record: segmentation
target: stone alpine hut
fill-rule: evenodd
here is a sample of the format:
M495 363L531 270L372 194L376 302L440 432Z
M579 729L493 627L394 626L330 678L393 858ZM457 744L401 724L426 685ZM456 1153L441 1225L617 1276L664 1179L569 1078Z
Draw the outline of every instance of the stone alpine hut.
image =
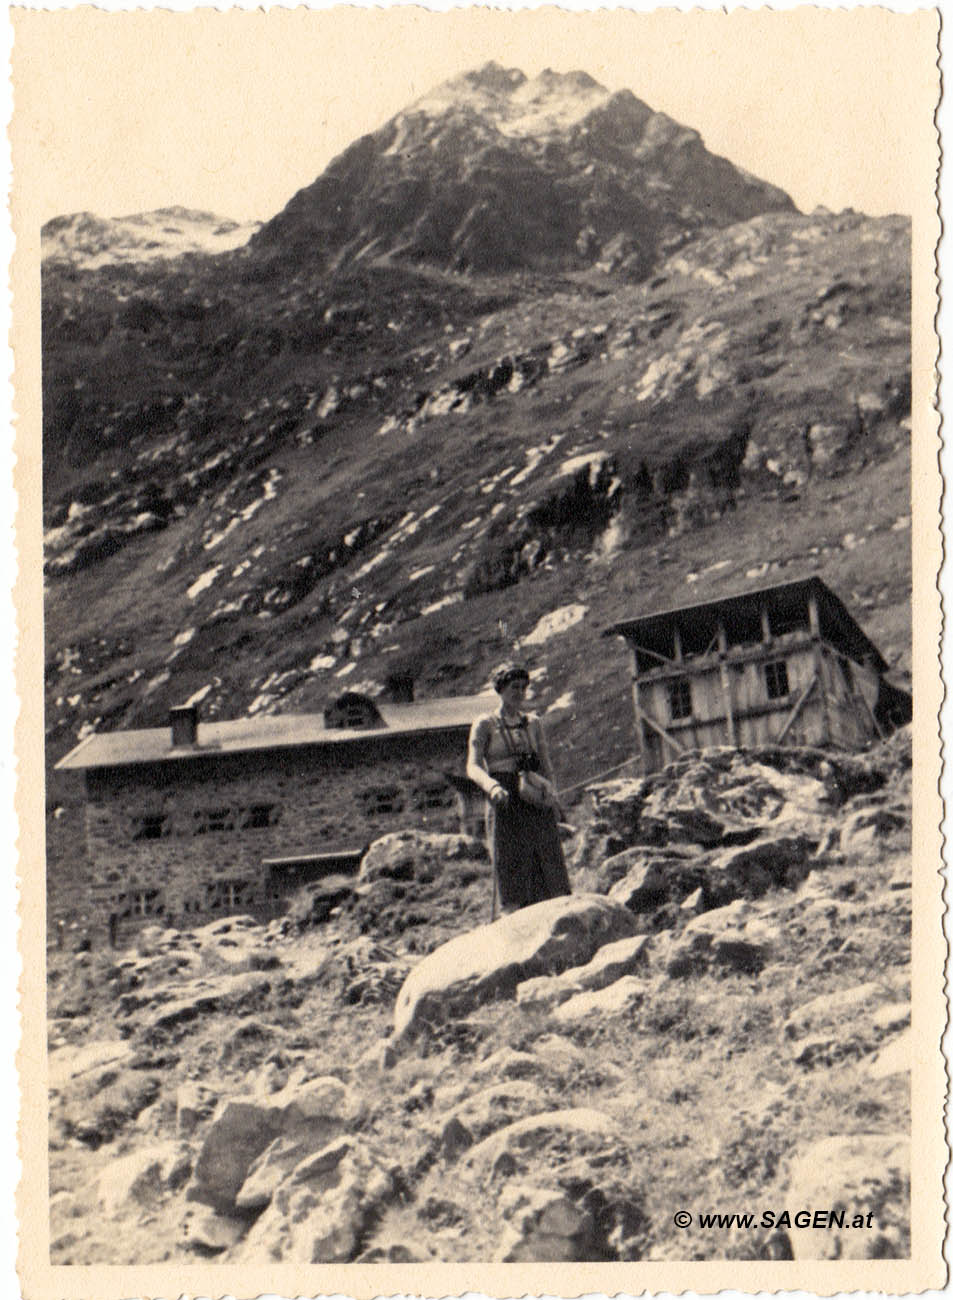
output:
M354 870L369 841L389 831L410 826L439 830L473 828L481 813L480 792L463 779L467 735L473 719L494 706L495 695L385 703L348 691L319 714L294 714L201 723L195 705L171 709L168 727L92 734L61 759L56 768L82 773L86 789L86 841L92 869L91 902L93 923L105 924L111 916L122 922L196 923L238 911L266 917L282 909L284 896L300 883L335 872Z

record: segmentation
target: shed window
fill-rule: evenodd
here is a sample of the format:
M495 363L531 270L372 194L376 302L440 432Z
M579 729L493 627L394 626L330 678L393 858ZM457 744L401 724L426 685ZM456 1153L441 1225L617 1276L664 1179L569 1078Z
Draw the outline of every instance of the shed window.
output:
M158 839L169 833L168 817L164 814L143 814L133 819L133 830L132 837L133 841Z
M668 687L671 716L673 720L691 717L693 712L691 688L690 682L683 677L670 683Z
M398 813L404 809L404 795L398 786L393 785L372 788L363 792L361 798L365 814L371 816Z
M790 692L786 662L781 660L766 663L764 668L768 699L778 699L786 697Z

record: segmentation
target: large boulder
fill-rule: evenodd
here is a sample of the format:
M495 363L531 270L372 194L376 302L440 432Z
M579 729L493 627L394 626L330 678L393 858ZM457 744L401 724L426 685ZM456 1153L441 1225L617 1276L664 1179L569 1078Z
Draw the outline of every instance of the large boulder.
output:
M231 1211L258 1157L279 1138L286 1138L292 1146L300 1145L300 1152L313 1152L351 1127L362 1111L360 1103L338 1079L332 1076L323 1076L304 1083L291 1083L283 1090L269 1096L230 1097L221 1103L207 1130L187 1192L188 1199L201 1202L224 1212ZM272 1190L277 1180L263 1175L261 1182ZM266 1202L256 1184L257 1197L252 1198L256 1207Z
M860 1134L832 1137L816 1143L798 1157L792 1165L788 1189L783 1203L792 1207L820 1207L844 1213L844 1227L833 1224L791 1228L790 1236L794 1259L842 1259L909 1258L910 1248L910 1139L906 1134Z
M257 1264L267 1260L309 1263L347 1262L356 1256L369 1226L376 1220L393 1191L392 1178L369 1148L352 1137L341 1137L299 1162L278 1186L270 1203L241 1245L230 1255L230 1262Z
M575 895L548 900L505 916L495 922L452 939L420 962L407 978L397 998L394 1022L395 1038L407 1036L427 1025L466 1015L480 1005L496 999L513 997L519 983L534 976L559 973L573 966L585 965L604 944L634 934L637 919L625 908L597 895Z

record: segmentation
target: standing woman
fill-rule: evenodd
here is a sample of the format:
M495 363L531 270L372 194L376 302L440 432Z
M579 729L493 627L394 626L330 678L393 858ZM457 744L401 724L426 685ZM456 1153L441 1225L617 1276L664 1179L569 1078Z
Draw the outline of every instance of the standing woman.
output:
M488 796L487 824L500 907L504 913L571 892L558 829L555 790L552 767L540 718L521 711L530 676L524 666L507 662L495 671L492 682L501 699L500 710L477 719L470 728L467 774ZM520 773L538 773L545 779L536 783L552 792L549 804L542 806L520 796Z

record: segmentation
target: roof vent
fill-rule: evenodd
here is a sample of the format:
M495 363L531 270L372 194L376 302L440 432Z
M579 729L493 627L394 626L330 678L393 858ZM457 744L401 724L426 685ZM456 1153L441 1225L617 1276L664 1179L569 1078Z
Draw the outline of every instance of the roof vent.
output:
M198 705L185 705L171 708L169 714L173 747L197 745Z

